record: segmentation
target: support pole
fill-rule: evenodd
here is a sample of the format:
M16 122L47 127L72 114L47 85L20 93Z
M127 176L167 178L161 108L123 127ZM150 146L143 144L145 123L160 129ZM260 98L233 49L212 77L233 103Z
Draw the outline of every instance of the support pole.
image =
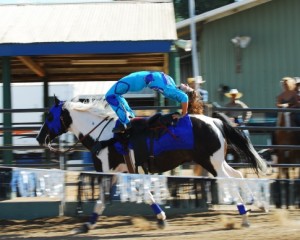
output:
M10 61L10 57L2 57L2 70L3 90L3 108L6 109L11 109L11 76ZM12 150L4 150L3 153L3 160L4 164L12 164L13 156ZM10 131L4 131L3 137L3 145L6 146L11 146L12 144L12 132ZM3 122L4 129L6 127L12 127L12 114L10 113L4 113Z
M174 80L177 86L178 85L181 83L180 74L180 59L177 50L175 49L176 50L172 50L169 54L169 67L170 75Z
M192 77L196 78L200 75L198 59L197 44L196 28L195 17L195 1L193 0L189 0L189 16L191 21L190 25L190 29L192 44L192 56L193 74L194 76ZM195 85L195 89L198 89L199 87L199 82L198 84L196 80Z
M177 51L175 47L173 48L169 54L169 74L174 80L176 84L177 85L179 85L181 83L180 74L180 59ZM167 100L167 105L171 106L178 105L179 105L176 101L168 99Z
M49 87L48 80L45 76L43 79L43 104L44 108L48 108L49 106ZM49 149L45 149L45 158L47 162L50 162L51 158L51 154ZM45 121L46 113L45 114L44 112L42 121Z
M44 77L43 80L43 102L44 108L48 108L49 106L49 86L47 78Z

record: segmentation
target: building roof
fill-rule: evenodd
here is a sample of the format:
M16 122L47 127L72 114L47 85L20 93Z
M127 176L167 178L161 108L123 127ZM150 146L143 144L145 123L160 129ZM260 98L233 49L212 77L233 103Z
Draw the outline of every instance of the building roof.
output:
M54 54L97 53L152 52L168 52L171 42L177 38L174 9L171 1L167 2L157 2L116 1L112 2L84 3L60 4L38 4L16 5L0 5L0 56Z
M224 6L204 13L196 16L195 15L194 20L197 24L197 22L205 22L205 23L213 21L236 13L256 6L270 1L272 0L244 0L242 1L241 1L230 4ZM176 27L178 31L179 31L190 26L192 20L193 19L189 18L184 20L177 23L176 22Z
M13 2L26 2L26 4L0 4L0 56L10 56L11 82L39 82L45 80L49 82L82 81L115 81L132 72L141 70L162 71L167 71L165 54L170 52L171 46L177 38L174 8L171 0L124 1L96 2L91 3L76 1L78 3L63 3L43 4L47 0L28 0L18 1ZM0 66L0 75L2 70Z

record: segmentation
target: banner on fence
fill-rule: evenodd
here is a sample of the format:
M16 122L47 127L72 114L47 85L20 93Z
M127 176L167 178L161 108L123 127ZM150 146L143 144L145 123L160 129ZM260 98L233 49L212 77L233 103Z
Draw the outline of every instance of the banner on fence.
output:
M128 201L140 203L148 200L149 196L148 192L151 191L156 202L161 204L168 198L169 194L167 183L167 177L162 175L154 175L132 174L117 174L117 191L116 193L120 195L120 200L123 202Z
M218 195L220 204L230 204L238 202L252 203L254 202L259 205L264 205L265 209L266 208L270 207L265 205L270 203L270 184L274 181L269 179L258 179L242 178L244 179L238 178L218 178L217 182L218 184Z
M12 171L12 176L10 184L11 186L11 196L14 197L55 197L63 200L64 194L64 181L65 183L64 176L65 176L64 171L58 170L53 170L31 169L26 169L14 168Z

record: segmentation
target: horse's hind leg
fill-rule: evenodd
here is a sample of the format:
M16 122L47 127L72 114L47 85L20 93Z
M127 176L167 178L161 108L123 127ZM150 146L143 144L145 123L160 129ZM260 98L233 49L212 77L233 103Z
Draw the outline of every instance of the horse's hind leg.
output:
M261 210L267 212L269 211L269 205L265 195L262 193L261 188L263 186L256 181L246 181L243 177L242 173L239 171L234 169L226 163L225 162L225 167L227 172L229 173L231 177L238 178L240 178L239 185L243 193L245 193L244 198L246 194L247 199L247 203L254 204ZM249 185L250 186L252 187L250 189Z
M166 216L164 211L160 208L159 204L157 204L153 196L150 191L147 191L147 196L148 194L146 201L151 207L153 211L156 215L158 222L158 227L160 228L164 228L166 225Z
M236 182L233 178L241 178L243 177L240 171L235 170L228 165L225 161L225 156L224 145L222 145L223 147L213 154L211 158L211 161L217 173L217 177L221 178L223 178L218 181L221 185L219 189L227 189L233 199L233 200L237 202L237 208L239 213L242 217L242 226L246 227L250 226L248 219L248 211L245 206L244 202L236 186Z
M251 194L250 195L249 198L250 196L249 202L252 203L254 202L254 196L246 181L242 179L244 179L243 174L239 171L235 169L230 166L229 166L227 162L224 162L224 168L225 168L227 173L228 173L230 177L241 179L239 182L239 185L241 189L247 193Z

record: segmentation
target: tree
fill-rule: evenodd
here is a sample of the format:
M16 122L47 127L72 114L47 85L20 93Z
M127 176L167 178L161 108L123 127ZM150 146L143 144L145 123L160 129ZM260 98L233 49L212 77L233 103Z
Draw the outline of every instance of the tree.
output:
M195 15L198 15L203 13L235 2L234 0L194 0L195 2ZM187 0L174 0L175 17L177 22L185 19L189 18L189 1Z

